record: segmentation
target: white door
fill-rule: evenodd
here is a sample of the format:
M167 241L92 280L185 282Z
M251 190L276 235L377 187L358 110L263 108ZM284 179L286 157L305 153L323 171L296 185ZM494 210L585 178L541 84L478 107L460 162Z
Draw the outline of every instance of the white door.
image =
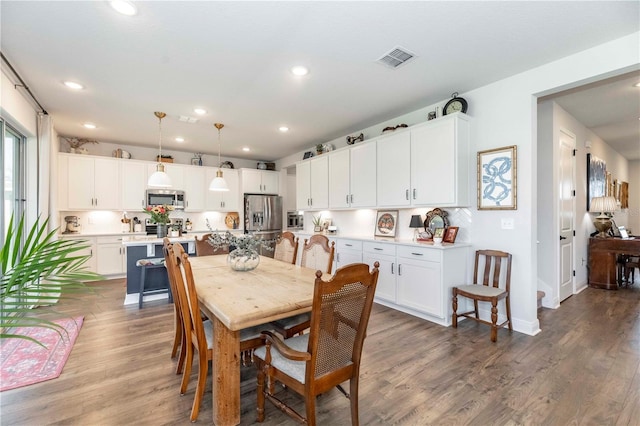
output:
M573 258L574 206L575 194L574 169L575 161L574 152L576 141L575 135L566 132L561 129L559 141L559 178L558 182L559 188L559 216L559 299L561 302L573 294Z

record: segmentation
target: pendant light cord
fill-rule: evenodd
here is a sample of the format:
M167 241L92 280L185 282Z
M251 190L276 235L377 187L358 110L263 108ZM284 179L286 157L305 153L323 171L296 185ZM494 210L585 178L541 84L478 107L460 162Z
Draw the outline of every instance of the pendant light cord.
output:
M159 154L158 163L160 163L162 158L162 124L161 126L162 119L167 115L163 112L154 112L154 114L159 120Z
M214 125L218 130L218 168L220 171L221 167L221 130L224 126L224 124L220 123L214 123Z

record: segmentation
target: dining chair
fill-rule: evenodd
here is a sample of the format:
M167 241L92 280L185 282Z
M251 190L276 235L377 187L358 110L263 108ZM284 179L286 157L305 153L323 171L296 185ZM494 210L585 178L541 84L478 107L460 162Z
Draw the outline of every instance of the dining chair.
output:
M316 396L336 386L350 399L352 425L359 425L358 397L359 372L362 350L378 277L379 262L375 262L373 270L369 272L369 265L361 263L347 265L337 270L334 276L328 281L322 281L322 270L316 272L310 329L309 333L283 340L271 332L262 332L267 345L254 350L254 357L257 368L257 422L263 422L265 417L265 398L300 422L315 426ZM305 418L298 413L274 393L276 380L305 398ZM350 396L339 385L346 380L350 380Z
M176 371L176 375L182 373L186 351L184 328L182 317L182 305L178 296L178 291L176 286L174 268L171 258L173 255L173 246L168 237L163 238L163 250L166 268L171 292L173 296L174 308L174 339L171 354L171 358L175 358L179 348L180 350Z
M452 309L452 327L457 328L457 317L464 317L491 326L491 342L497 342L497 330L507 324L510 331L512 331L512 326L510 304L510 282L512 255L506 252L494 250L477 250L475 256L475 260L473 284L453 287ZM474 310L458 314L458 296L462 296L472 300L474 304ZM478 302L491 302L491 322L479 318ZM498 325L498 301L505 298L506 320ZM478 273L482 267L482 281L478 281Z
M213 358L214 354L213 347L214 341L212 321L203 321L200 309L189 257L180 243L174 243L173 248L173 255L170 260L178 294L182 304L182 319L184 326L186 352L183 375L180 390L181 395L185 394L189 383L195 349L198 354L198 377L193 405L190 418L193 423L197 420L201 403L204 393L209 367L209 363ZM261 335L261 330L265 329L264 325L241 330L240 337L240 353L246 353L264 344L264 339Z
M640 267L640 257L636 256L628 256L627 260L624 266L624 274L625 282L627 286L632 286L635 281L635 269Z
M294 264L296 263L299 240L294 234L288 231L284 231L276 243L274 251L274 259Z
M330 242L326 236L322 235L313 235L309 240L305 239L301 259L301 266L322 271L327 273L331 273L333 262L335 247L335 242ZM304 313L274 321L271 323L277 333L286 339L303 332L310 327L310 313Z
M195 237L195 243L196 255L199 256L215 255L228 254L229 252L229 246L224 246L219 248L215 248L208 242L209 238L213 235L210 233L203 234L201 238Z

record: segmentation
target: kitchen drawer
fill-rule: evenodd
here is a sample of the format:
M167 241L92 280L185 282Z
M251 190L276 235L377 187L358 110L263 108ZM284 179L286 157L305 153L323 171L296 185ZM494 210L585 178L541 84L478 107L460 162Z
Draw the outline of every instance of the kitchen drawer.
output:
M336 251L341 252L339 251L348 250L354 250L361 251L362 249L362 241L356 240L341 239L337 239L336 244Z
M386 244L375 242L365 242L363 245L363 250L368 253L389 255L396 256L396 246L392 244Z
M123 236L113 235L114 236L109 236L97 237L96 240L97 244L112 244L114 243L121 244L123 239Z
M435 262L440 262L442 250L421 247L405 246L397 246L397 256L403 258L428 261Z

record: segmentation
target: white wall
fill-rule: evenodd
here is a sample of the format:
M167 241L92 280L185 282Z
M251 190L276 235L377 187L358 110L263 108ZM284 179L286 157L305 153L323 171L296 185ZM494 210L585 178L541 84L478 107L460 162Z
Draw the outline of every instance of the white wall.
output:
M640 160L638 160L629 162L629 196L628 225L634 235L640 235Z

